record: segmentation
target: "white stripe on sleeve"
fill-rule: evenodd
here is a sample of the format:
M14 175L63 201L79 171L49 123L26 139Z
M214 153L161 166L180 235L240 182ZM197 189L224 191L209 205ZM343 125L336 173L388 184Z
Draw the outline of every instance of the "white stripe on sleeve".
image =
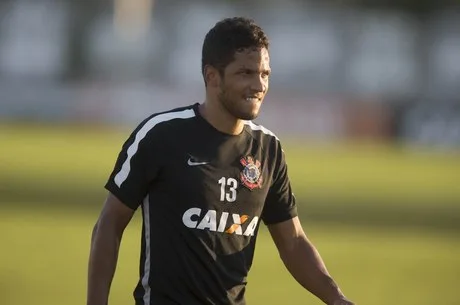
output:
M182 111L176 112L171 112L157 115L153 117L145 123L143 127L136 133L134 142L130 145L127 151L127 157L122 166L120 170L116 175L114 179L115 182L118 187L121 187L122 183L128 178L131 168L130 162L132 158L138 150L139 144L145 137L150 130L160 123L174 119L184 119L194 117L195 113L193 109L187 109Z

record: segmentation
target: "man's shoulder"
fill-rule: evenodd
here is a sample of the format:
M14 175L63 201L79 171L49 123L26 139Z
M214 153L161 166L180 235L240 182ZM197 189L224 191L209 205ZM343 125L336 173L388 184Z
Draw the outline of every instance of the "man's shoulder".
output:
M186 106L178 107L163 111L154 113L145 118L141 123L141 125L150 122L158 122L158 123L170 121L177 119L186 119L191 118L196 116L195 109L197 104L192 104Z
M268 140L270 142L278 142L280 141L276 134L267 128L260 124L257 124L252 121L246 121L245 124L246 125L248 130L253 136L253 137L264 140Z
M153 129L160 129L160 127L165 125L176 124L184 120L192 118L196 116L195 107L196 109L196 104L192 104L187 106L179 107L159 112L154 113L150 115L140 122L137 127L135 131L138 132L142 131L147 132Z
M172 129L176 126L181 126L183 122L185 122L195 117L196 115L195 108L196 110L196 104L191 104L193 105L175 108L168 110L151 114L140 122L131 132L130 137L133 141L139 141L145 138L152 139L160 139L169 135Z

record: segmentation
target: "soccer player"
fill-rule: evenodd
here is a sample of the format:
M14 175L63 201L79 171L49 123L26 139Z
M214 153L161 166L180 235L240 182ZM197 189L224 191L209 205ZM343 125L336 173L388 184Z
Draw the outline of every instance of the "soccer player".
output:
M134 295L136 305L202 305L245 304L245 285L252 262L260 221L267 226L282 259L290 273L302 286L328 305L349 305L354 303L348 301L329 274L318 252L304 233L297 215L295 199L291 189L285 158L279 139L269 130L252 122L257 116L268 89L270 73L269 58L269 41L262 29L251 20L244 18L228 18L217 23L205 36L202 52L202 70L206 92L206 101L149 116L134 130L123 146L113 170L105 186L108 191L108 196L93 231L89 264L87 305L107 305L110 287L116 267L119 248L123 232L137 208L141 207L143 219L139 280Z

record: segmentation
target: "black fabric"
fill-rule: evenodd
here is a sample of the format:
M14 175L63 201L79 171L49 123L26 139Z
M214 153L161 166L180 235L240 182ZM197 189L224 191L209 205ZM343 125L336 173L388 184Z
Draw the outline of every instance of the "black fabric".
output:
M221 133L199 115L198 104L150 116L137 127L124 144L105 187L130 208L137 209L141 205L143 216L143 235L140 264L140 278L134 293L136 304L166 305L245 304L244 294L247 276L252 263L257 233L261 218L267 225L281 222L296 216L296 207L289 180L284 155L279 141L272 133L258 125L248 122L240 135L233 136Z

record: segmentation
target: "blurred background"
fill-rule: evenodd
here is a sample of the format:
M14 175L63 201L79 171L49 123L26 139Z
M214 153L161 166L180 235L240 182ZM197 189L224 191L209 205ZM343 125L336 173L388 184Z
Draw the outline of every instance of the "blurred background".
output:
M200 70L202 42L207 31L222 18L239 15L254 18L264 29L271 39L271 87L258 122L275 132L284 143L292 182L298 199L300 216L307 233L316 244L345 293L358 304L460 305L456 292L460 271L460 3L456 1L401 1L359 0L297 1L111 0L76 1L64 0L1 0L0 10L0 304L83 304L86 296L86 270L91 232L106 194L103 187L123 142L135 126L151 113L203 101L204 88ZM250 304L321 304L300 288L283 267L265 229L261 228L254 266L249 278L248 297ZM131 294L137 279L141 219L137 214L125 233L111 296L111 304L132 304Z

